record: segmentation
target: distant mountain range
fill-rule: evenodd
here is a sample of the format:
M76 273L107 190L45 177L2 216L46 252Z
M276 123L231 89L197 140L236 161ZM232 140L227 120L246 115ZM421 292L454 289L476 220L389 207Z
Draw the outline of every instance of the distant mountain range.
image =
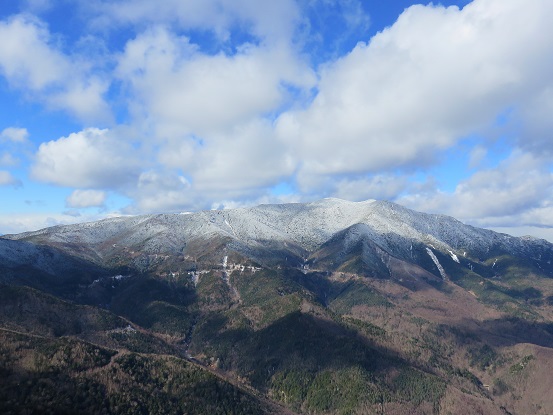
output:
M529 237L519 238L469 226L450 217L416 212L396 204L382 201L351 202L326 198L315 203L271 205L229 210L112 218L96 222L56 227L0 238L0 323L4 358L0 370L7 380L0 390L0 411L16 413L23 408L68 411L77 408L71 397L49 398L46 384L69 390L67 395L88 397L82 413L125 413L137 408L148 413L218 413L209 396L216 396L226 413L471 413L553 413L553 401L548 392L553 385L547 371L553 356L553 243ZM182 380L180 388L163 377L169 373ZM88 386L73 391L75 378ZM28 383L25 395L15 385ZM160 406L166 398L172 403L164 409Z

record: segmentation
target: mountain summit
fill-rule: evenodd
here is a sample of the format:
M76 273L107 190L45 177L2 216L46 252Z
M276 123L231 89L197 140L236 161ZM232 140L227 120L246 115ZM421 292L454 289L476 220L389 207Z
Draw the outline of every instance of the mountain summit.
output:
M3 236L7 239L30 242L34 244L56 248L70 255L90 260L99 265L110 265L125 258L134 266L146 270L151 255L179 256L201 262L222 263L224 256L237 255L263 265L271 265L317 267L322 262L334 271L339 270L358 252L360 264L375 275L394 273L386 263L391 258L414 264L443 279L448 278L448 272L455 274L467 270L478 273L475 269L488 275L499 275L506 257L519 261L548 275L553 276L553 245L543 240L515 237L465 225L451 217L420 213L390 202L371 200L363 202L350 202L338 199L324 199L317 202L302 204L261 205L256 207L227 210L216 210L187 214L162 214L108 219L97 222L56 227L15 235ZM11 252L6 259L15 260Z

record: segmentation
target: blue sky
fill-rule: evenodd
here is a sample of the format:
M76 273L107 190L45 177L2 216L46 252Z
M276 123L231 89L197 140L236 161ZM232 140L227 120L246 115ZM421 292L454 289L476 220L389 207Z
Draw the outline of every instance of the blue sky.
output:
M553 240L553 10L550 0L486 0L437 2L336 0L167 0L159 3L148 0L20 0L0 0L0 234L114 216L248 206L263 203L300 202L335 196L349 200L387 199L417 210L451 215L468 223L518 235L528 234Z

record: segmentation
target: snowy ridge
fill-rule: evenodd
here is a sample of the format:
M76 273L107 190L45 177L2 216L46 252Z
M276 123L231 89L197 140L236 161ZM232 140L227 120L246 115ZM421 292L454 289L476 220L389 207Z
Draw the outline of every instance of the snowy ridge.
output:
M95 222L49 228L34 232L4 236L8 239L23 240L60 247L70 252L84 246L102 258L118 250L125 250L150 254L175 254L183 251L190 242L216 239L232 248L254 257L259 249L277 244L283 249L290 249L294 246L307 252L313 252L339 232L356 225L364 225L355 230L357 240L362 236L390 254L403 259L414 259L413 246L432 247L433 251L442 253L457 263L468 254L474 258L485 257L498 250L509 254L530 256L543 260L552 259L552 244L542 240L515 237L465 225L451 217L416 212L391 202L370 200L362 202L350 202L337 199L324 199L316 202L303 204L260 205L256 207L217 211L204 211L187 214L164 214L113 218Z

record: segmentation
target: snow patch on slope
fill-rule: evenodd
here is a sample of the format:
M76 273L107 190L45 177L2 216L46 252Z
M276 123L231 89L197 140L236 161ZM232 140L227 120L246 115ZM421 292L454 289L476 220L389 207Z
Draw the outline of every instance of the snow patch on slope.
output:
M453 251L449 250L447 251L449 252L451 257L455 262L460 263L460 262L457 256Z
M444 281L448 280L447 279L447 276L442 266L439 262L438 259L434 253L431 249L427 247L426 250L428 254L431 258L434 263L438 269L441 276Z

